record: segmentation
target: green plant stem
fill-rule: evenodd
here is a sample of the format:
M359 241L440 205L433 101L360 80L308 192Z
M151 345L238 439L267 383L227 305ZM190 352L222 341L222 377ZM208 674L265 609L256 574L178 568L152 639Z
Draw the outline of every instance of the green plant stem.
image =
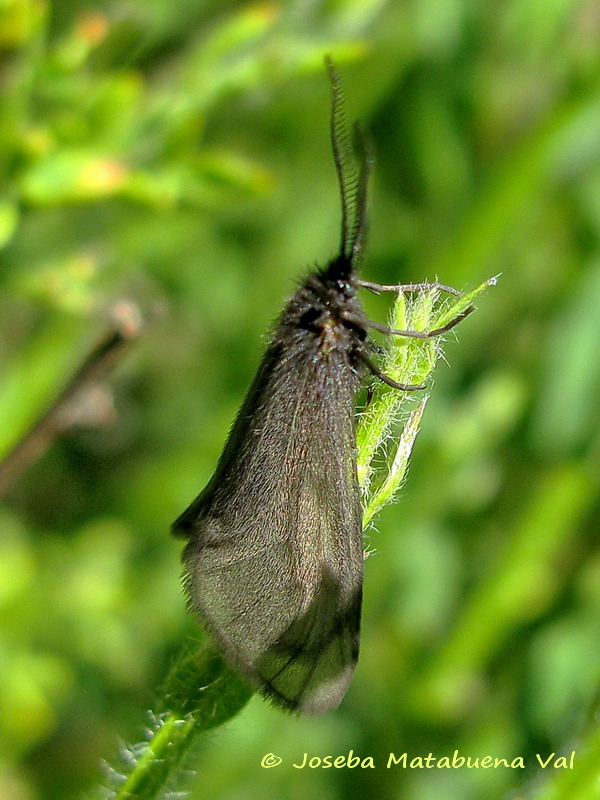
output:
M221 655L210 647L206 646L181 657L171 672L164 689L161 705L164 710L153 716L146 743L122 749L121 756L125 771L113 770L109 797L119 800L131 800L135 798L155 798L177 775L177 769L198 740L201 733L222 724L239 712L253 694L253 690L226 664Z

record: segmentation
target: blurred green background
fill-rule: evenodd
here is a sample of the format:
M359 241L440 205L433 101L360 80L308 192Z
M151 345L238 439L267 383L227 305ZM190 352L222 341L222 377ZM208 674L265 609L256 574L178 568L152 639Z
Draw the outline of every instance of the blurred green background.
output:
M600 659L599 455L600 317L600 8L595 0L348 0L247 3L179 0L111 2L0 0L0 454L5 454L44 410L108 325L112 306L127 297L152 320L111 376L116 414L110 425L70 431L18 477L0 504L0 800L68 800L90 791L101 780L100 759L118 766L117 743L140 741L166 672L184 643L199 638L198 626L185 612L179 581L179 544L168 536L169 525L207 481L261 352L265 331L304 269L333 255L338 242L338 197L328 138L329 88L321 59L331 52L342 76L350 111L370 132L378 156L371 190L370 245L363 277L387 283L437 278L462 290L500 271L503 277L446 345L447 364L439 364L406 485L369 537L377 554L367 561L361 660L341 709L319 719L294 719L254 698L236 719L204 740L193 758L197 798L382 798L467 800L513 796L592 797L589 788L555 795L546 783L557 776L536 769L535 753L585 753L591 744ZM528 769L384 769L388 754L451 756L456 749L464 756L524 757ZM348 753L374 758L378 769L295 770L303 756ZM384 320L390 298L366 298L370 314ZM270 751L284 759L277 769L261 769L259 759Z

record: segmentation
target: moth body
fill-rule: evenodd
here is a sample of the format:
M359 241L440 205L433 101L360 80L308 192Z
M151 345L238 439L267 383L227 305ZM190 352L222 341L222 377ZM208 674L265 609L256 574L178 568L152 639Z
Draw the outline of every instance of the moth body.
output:
M345 320L345 314L363 314L351 276L337 277L342 263L338 258L325 270L312 273L285 306L210 483L174 524L174 532L189 539L183 557L188 601L234 665L254 686L279 704L302 713L321 713L337 706L347 689L358 655L363 558L360 499L356 473L354 400L363 367L358 355L367 330Z
M406 391L424 387L397 383L369 359L368 327L390 334L427 338L447 331L474 309L469 307L445 326L429 332L401 331L367 320L356 292L359 285L376 290L415 290L419 284L391 288L361 281L356 277L365 248L367 186L370 156L364 139L359 170L353 166L353 153L343 121L341 87L331 61L326 59L332 90L331 136L342 204L342 233L339 253L325 268L313 271L285 305L209 484L174 523L173 533L189 540L183 552L185 589L190 607L197 613L231 665L264 695L285 708L299 713L318 714L337 708L347 689L358 658L363 566L361 506L356 470L355 397L365 367L390 386Z

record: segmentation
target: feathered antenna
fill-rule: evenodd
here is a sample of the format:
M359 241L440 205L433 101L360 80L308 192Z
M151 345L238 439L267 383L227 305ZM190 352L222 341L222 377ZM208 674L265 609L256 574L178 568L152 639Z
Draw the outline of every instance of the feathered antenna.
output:
M357 171L352 144L345 116L345 102L340 79L330 56L325 56L325 62L330 81L332 98L331 107L331 142L341 196L342 216L340 254L346 262L348 271L358 269L363 258L366 237L367 219L367 188L370 168L373 158L367 139L356 125L355 135L360 151L360 169Z

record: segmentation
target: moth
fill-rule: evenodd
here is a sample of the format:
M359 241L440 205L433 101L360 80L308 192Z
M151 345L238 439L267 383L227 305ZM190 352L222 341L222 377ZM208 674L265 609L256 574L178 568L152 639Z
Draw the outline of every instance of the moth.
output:
M343 99L339 77L329 57L325 59L331 86L331 141L341 197L341 242L338 254L324 267L310 273L284 307L209 484L173 524L174 535L188 539L183 555L184 585L190 609L196 612L228 661L257 690L278 705L301 714L321 714L337 707L346 693L358 658L363 574L361 503L356 467L355 398L366 370L398 390L409 391L425 387L399 384L383 373L373 361L368 331L372 328L385 333L429 339L451 328L473 310L469 308L443 328L427 332L393 330L366 317L357 290L415 289L419 284L388 288L358 279L358 270L364 258L367 221L367 182L372 159L365 139L359 136L360 156L356 167L351 137L344 120Z

